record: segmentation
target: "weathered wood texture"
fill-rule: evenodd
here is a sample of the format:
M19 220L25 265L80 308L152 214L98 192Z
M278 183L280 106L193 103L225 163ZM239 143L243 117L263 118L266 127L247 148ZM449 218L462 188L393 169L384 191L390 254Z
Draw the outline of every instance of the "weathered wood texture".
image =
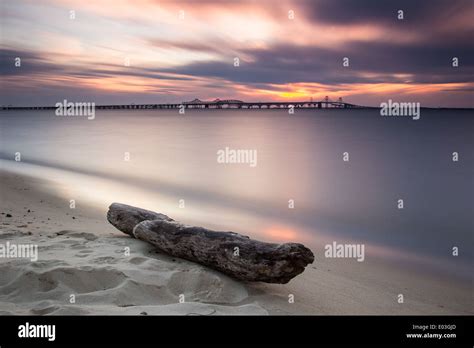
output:
M148 242L158 249L171 255L199 263L241 280L274 283L286 283L299 274L303 272L306 266L314 261L313 252L300 243L290 243L280 244L261 242L233 232L212 231L202 227L188 226L178 223L165 215L121 204L115 203L110 206L107 217L109 222L121 231L134 237Z
M174 221L166 215L143 209L124 204L118 203L113 203L109 208L107 215L107 220L115 227L119 230L133 237L133 230L137 224L143 221L148 220L158 220L160 219Z

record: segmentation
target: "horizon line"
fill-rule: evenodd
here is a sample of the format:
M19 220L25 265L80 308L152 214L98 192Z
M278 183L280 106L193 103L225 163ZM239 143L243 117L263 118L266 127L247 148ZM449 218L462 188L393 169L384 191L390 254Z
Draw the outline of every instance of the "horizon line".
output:
M198 97L190 101L186 101L169 103L146 103L106 104L96 104L95 102L71 101L64 99L60 102L56 102L54 106L50 105L14 106L12 104L0 106L0 110L39 110L56 109L61 106L57 104L65 105L62 103L87 104L85 105L94 104L95 108L103 109L112 108L135 109L146 110L157 109L161 110L172 109L177 109L183 107L187 109L204 109L208 110L212 109L225 110L229 109L232 110L240 109L253 110L262 110L288 109L291 105L298 109L318 109L322 110L327 109L381 109L381 105L375 106L361 105L345 102L340 97L337 101L326 98L322 100L292 101L254 101L248 102L236 99L222 99L216 98L213 100L200 100ZM474 110L474 107L446 107L440 106L436 107L419 105L421 109L443 109L466 110ZM395 102L398 103L406 103L411 104L415 102ZM214 105L217 107L206 107L210 105ZM204 107L186 107L189 106L200 106ZM234 106L244 106L248 106L243 108ZM254 109L250 106L259 106ZM321 107L324 103L327 107ZM221 107L226 104L229 107ZM270 107L278 105L280 107ZM326 105L332 105L330 108ZM261 106L268 106L262 108Z

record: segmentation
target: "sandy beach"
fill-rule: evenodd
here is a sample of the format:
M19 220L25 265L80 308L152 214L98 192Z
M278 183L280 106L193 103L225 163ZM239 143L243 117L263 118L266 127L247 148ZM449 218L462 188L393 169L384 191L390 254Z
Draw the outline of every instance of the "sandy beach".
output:
M152 1L4 0L2 6L0 125L0 348L50 345L65 346L238 346L242 345L304 347L317 346L472 346L474 306L474 119L473 0L433 1L350 1L266 1Z
M376 263L324 259L323 255L315 253L315 262L302 273L285 285L241 282L197 264L168 256L153 249L151 245L131 238L116 230L106 221L105 212L83 206L72 210L64 199L48 190L48 181L2 170L0 176L1 187L0 224L0 243L38 244L38 259L35 263L27 259L0 258L0 314L66 315L81 314L142 315L261 315L300 314L312 315L357 314L472 314L472 295L469 288L431 276ZM404 296L404 303L397 303L397 296L402 292ZM128 246L131 255L125 254ZM71 303L72 294L76 302Z

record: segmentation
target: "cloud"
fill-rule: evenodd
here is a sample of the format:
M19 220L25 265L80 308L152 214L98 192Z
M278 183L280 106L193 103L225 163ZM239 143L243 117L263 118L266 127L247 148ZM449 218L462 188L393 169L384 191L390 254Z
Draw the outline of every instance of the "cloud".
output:
M339 0L335 1L327 0L304 0L295 2L304 11L304 15L312 21L316 21L330 25L333 24L376 23L389 24L397 23L398 10L402 10L406 21L415 25L432 25L441 21L446 21L453 22L460 18L465 16L465 11L473 12L473 4L471 0L420 0L416 1L410 0L359 0L355 1L351 0Z
M462 46L437 44L424 46L414 45L404 45L380 42L375 43L355 43L347 45L344 49L326 49L288 45L279 45L266 49L244 50L243 53L251 58L251 62L241 61L239 67L233 67L233 57L228 57L228 62L199 62L171 68L164 69L164 71L185 75L213 77L239 83L260 84L264 83L271 84L302 82L312 82L329 84L370 83L398 83L402 82L411 83L449 83L470 82L474 81L474 47L470 45ZM458 57L463 70L452 66L452 57ZM349 67L343 67L343 57L349 57Z
M30 93L62 96L68 92L115 100L127 93L141 100L140 92L155 102L172 97L178 101L197 96L204 98L224 97L249 98L301 98L313 93L343 93L359 98L362 104L364 94L424 92L432 96L457 90L456 102L468 95L474 76L474 48L471 42L474 35L474 3L470 0L379 1L375 0L267 1L143 1L131 2L119 0L80 4L72 0L50 1L41 8L31 3L19 3L6 0L5 10L9 15L4 24L8 38L0 50L2 82L8 93L1 98L3 103L16 103L33 100ZM77 9L77 22L71 22L67 16L70 8ZM401 22L396 17L398 8L404 10L405 19ZM287 14L289 9L295 10L295 20L289 20ZM22 59L21 69L14 66L15 56ZM343 57L350 58L350 67L342 67ZM453 56L459 58L459 68L452 67ZM131 57L132 66L123 66L125 57ZM185 20L178 19L179 9L185 10ZM240 59L240 67L233 66L235 56ZM49 16L37 16L40 9Z

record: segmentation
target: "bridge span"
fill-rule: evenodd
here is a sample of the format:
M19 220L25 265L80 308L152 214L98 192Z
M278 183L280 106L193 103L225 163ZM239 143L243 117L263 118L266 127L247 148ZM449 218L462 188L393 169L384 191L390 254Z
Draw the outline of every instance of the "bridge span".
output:
M134 104L108 105L95 105L95 109L103 110L122 109L287 109L291 108L298 109L335 109L333 108L344 109L365 108L367 107L344 102L340 97L338 101L333 101L326 97L324 100L318 101L275 101L253 102L246 102L238 100L222 100L218 99L211 101L204 101L197 99L191 101L179 103L145 104ZM57 106L15 106L9 105L0 107L1 110L54 110Z

